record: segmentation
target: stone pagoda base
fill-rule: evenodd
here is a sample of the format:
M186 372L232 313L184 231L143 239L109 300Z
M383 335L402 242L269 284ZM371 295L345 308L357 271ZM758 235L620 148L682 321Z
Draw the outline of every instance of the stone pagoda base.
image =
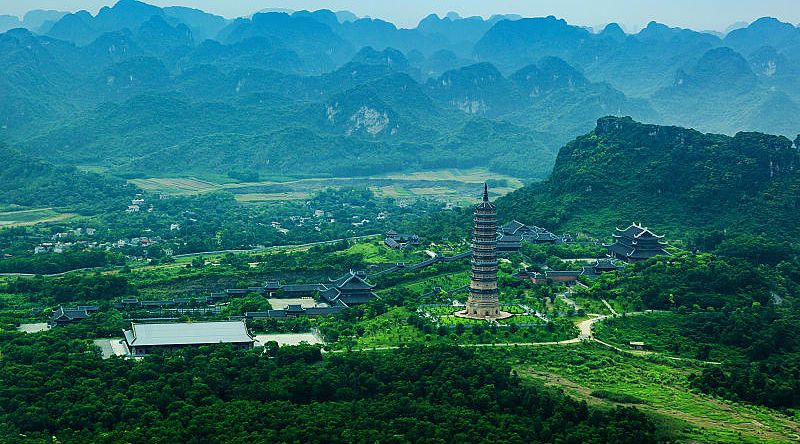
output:
M484 320L489 321L493 321L505 319L512 317L514 314L502 311L500 311L498 315L488 316L483 316L468 314L466 308L465 310L459 311L453 314L457 317L469 319Z

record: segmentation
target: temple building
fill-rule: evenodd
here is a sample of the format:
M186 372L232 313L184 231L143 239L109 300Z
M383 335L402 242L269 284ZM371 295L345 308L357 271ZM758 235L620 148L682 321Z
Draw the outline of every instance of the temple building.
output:
M418 235L414 234L408 234L398 233L392 230L387 232L384 241L385 245L393 249L401 249L419 246L420 244L420 239Z
M241 349L248 349L253 347L254 339L248 331L244 321L224 321L220 322L172 323L131 323L131 330L123 330L125 343L131 356L143 356L155 352L174 351L183 348L224 343L229 344Z
M520 251L522 241L534 244L555 243L565 243L572 242L572 237L567 234L559 236L554 234L543 228L536 226L528 226L516 220L512 221L498 228L497 233L497 249L501 252L511 252Z
M646 227L632 223L629 227L623 230L617 228L615 234L613 234L614 242L610 244L603 245L608 249L608 256L629 262L645 260L658 255L670 255L664 248L666 244L660 240L664 237L655 234Z
M62 326L79 322L91 316L91 313L98 311L99 307L95 306L80 306L72 308L66 308L60 306L56 309L54 309L51 317L48 321L48 326L51 327Z
M257 293L266 297L277 298L295 298L313 296L317 294L332 307L345 308L356 305L364 304L378 298L373 290L375 286L366 281L367 275L365 271L355 271L351 270L337 279L331 279L326 283L302 284L282 284L278 281L267 281L263 287L251 287L239 289L227 289L222 293L212 293L212 298L219 294L227 298L234 297L241 297L249 293ZM313 310L314 314L318 315L330 310Z
M356 305L365 304L379 297L373 291L374 286L366 281L366 273L362 271L355 272L351 269L349 272L337 279L329 279L329 283L321 285L320 296L326 301L332 305L340 304L346 307Z
M472 243L471 278L469 293L466 310L456 313L457 316L479 319L493 320L510 317L510 313L501 312L500 308L497 275L498 265L497 256L496 207L488 200L488 188L485 184L482 202L477 205L474 211L474 225Z

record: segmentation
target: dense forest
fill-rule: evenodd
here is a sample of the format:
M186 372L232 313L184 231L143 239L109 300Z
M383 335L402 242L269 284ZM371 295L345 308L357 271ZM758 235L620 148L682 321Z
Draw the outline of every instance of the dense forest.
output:
M141 361L116 359L104 360L83 342L65 339L54 333L36 337L18 336L3 338L0 370L1 439L11 442L36 442L53 438L65 443L76 442L340 442L579 442L656 443L654 424L636 409L619 407L609 411L598 410L542 386L523 384L505 364L459 348L415 347L395 353L363 353L320 356L318 347L278 348L273 360L257 351L243 353L224 347L201 348L176 355L157 356Z
M795 143L785 137L754 133L740 133L733 137L702 133L690 129L641 124L629 118L608 117L599 120L595 130L574 140L561 149L552 174L546 182L529 186L499 200L498 207L509 217L535 221L553 229L568 229L610 236L615 226L624 228L634 221L667 233L689 245L710 250L726 238L749 234L783 233L783 240L790 240L798 234L798 225L793 219L800 205L800 153Z
M43 206L64 207L87 212L96 212L110 209L132 193L133 187L127 186L123 180L97 174L80 171L73 167L64 167L26 156L21 153L0 144L0 156L3 160L0 170L0 203L27 206Z

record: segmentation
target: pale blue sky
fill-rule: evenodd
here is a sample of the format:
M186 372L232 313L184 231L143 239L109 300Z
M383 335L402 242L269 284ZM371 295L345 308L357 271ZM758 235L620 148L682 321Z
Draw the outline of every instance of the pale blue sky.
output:
M162 6L177 5L190 6L229 17L248 15L265 8L350 10L357 14L383 18L405 27L413 26L423 17L431 13L443 14L449 11L456 11L465 16L472 15L488 16L499 13L515 13L525 16L540 16L553 15L564 18L574 24L594 26L614 21L621 23L630 30L637 30L652 20L672 25L700 30L723 30L733 23L740 21L749 21L762 16L771 16L795 24L800 23L800 0L437 0L377 0L367 1L345 0L151 0L147 2ZM116 0L0 0L0 14L22 15L29 9L89 10L94 13L104 5L112 4Z

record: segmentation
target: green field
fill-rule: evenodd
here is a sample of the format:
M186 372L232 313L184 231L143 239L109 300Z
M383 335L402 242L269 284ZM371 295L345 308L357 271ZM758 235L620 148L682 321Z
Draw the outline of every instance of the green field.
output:
M146 191L157 192L172 195L189 195L196 194L218 190L222 188L222 184L216 183L195 178L149 178L147 179L133 179L129 182Z
M379 196L400 199L409 199L430 198L459 205L472 203L477 201L481 184L488 180L503 183L490 188L492 199L507 194L523 186L523 182L517 178L495 173L485 169L475 168L466 170L448 169L347 178L305 178L289 179L284 177L249 183L237 183L226 177L201 177L142 178L129 180L131 183L146 191L175 195L191 195L221 190L225 190L236 194L239 201L252 203L276 200L297 200L307 198L310 193L332 187L368 187Z
M65 220L75 216L75 214L69 213L60 213L50 208L42 208L40 209L34 209L0 212L0 227L28 226L46 222L55 222Z

